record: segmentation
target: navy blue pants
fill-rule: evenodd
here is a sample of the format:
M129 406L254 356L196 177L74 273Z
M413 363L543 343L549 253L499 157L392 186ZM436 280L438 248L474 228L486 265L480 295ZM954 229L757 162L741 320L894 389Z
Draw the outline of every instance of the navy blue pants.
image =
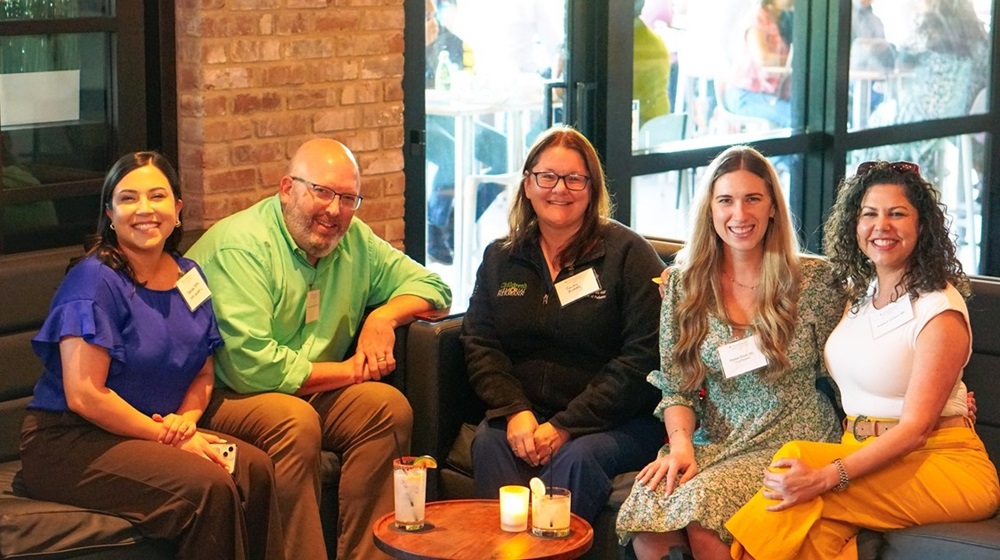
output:
M538 476L548 485L568 488L571 493L571 508L573 512L592 523L610 496L614 475L639 470L655 459L657 452L664 442L664 424L650 414L630 421L613 429L571 439L562 446L547 465L535 468L513 454L507 441L505 418L485 420L478 426L472 447L472 455L476 496L483 499L497 499L500 486L512 484L527 485L532 477ZM539 423L546 421L539 418Z

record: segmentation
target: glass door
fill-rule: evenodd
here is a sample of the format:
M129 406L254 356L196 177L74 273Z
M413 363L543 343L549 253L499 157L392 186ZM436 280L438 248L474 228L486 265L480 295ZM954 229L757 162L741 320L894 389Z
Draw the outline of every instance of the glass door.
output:
M423 107L423 119L406 125L410 136L407 181L424 180L424 225L422 251L414 251L415 236L409 227L406 236L410 255L422 260L447 281L454 291L453 311L465 309L485 247L493 240L506 235L508 207L519 185L524 157L534 138L549 125L563 120L567 54L567 12L565 0L425 0L423 9L424 53L419 82L407 77L407 109L418 103ZM408 185L408 214L412 216L410 200L417 191ZM423 163L423 174L413 171L416 163ZM424 100L416 101L418 88ZM422 159L415 152L423 151Z

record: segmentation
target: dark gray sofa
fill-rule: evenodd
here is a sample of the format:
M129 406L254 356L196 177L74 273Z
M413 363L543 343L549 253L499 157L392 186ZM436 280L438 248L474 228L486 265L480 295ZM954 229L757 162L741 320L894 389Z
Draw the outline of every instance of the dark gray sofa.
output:
M414 408L414 451L446 458L434 478L429 480L429 499L453 499L473 497L470 445L475 426L483 417L484 409L468 383L463 352L459 339L462 316L453 316L439 321L415 323L409 327L407 351L408 381L404 389ZM995 464L1000 464L1000 279L977 277L973 279L974 296L968 303L972 323L974 353L965 371L965 382L976 395L978 404L977 430L985 443ZM859 554L862 559L902 560L951 558L966 560L1000 559L1000 515L983 522L930 525L885 533L863 532L859 537ZM611 560L631 557L630 552L618 546L613 527L617 511L630 489L636 473L626 473L615 478L612 496L594 525L595 542L585 558ZM651 239L663 261L669 262L680 245L672 241Z

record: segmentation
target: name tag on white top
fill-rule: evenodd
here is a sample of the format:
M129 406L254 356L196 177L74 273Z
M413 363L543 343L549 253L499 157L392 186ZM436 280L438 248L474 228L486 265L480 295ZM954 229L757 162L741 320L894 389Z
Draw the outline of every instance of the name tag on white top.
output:
M887 333L912 320L914 316L911 299L909 294L905 294L904 296L880 309L875 309L872 306L872 311L869 315L873 338L878 338Z
M589 268L555 284L556 291L562 306L564 307L599 290L600 286L595 272L593 268Z
M306 317L305 322L310 323L318 320L320 307L320 292L318 289L314 289L307 292L306 305Z
M722 365L724 376L729 379L766 366L768 362L766 356L760 351L757 334L719 347L718 351Z
M192 268L177 281L176 285L182 297L192 312L194 311L212 295L205 281L195 268Z

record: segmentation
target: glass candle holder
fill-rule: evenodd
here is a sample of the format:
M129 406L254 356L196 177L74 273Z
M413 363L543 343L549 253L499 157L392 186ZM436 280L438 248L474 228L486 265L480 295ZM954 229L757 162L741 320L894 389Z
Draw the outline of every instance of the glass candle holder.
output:
M499 491L500 519L501 529L508 532L520 532L527 530L527 524L529 500L529 488L522 486L510 485L501 487Z

